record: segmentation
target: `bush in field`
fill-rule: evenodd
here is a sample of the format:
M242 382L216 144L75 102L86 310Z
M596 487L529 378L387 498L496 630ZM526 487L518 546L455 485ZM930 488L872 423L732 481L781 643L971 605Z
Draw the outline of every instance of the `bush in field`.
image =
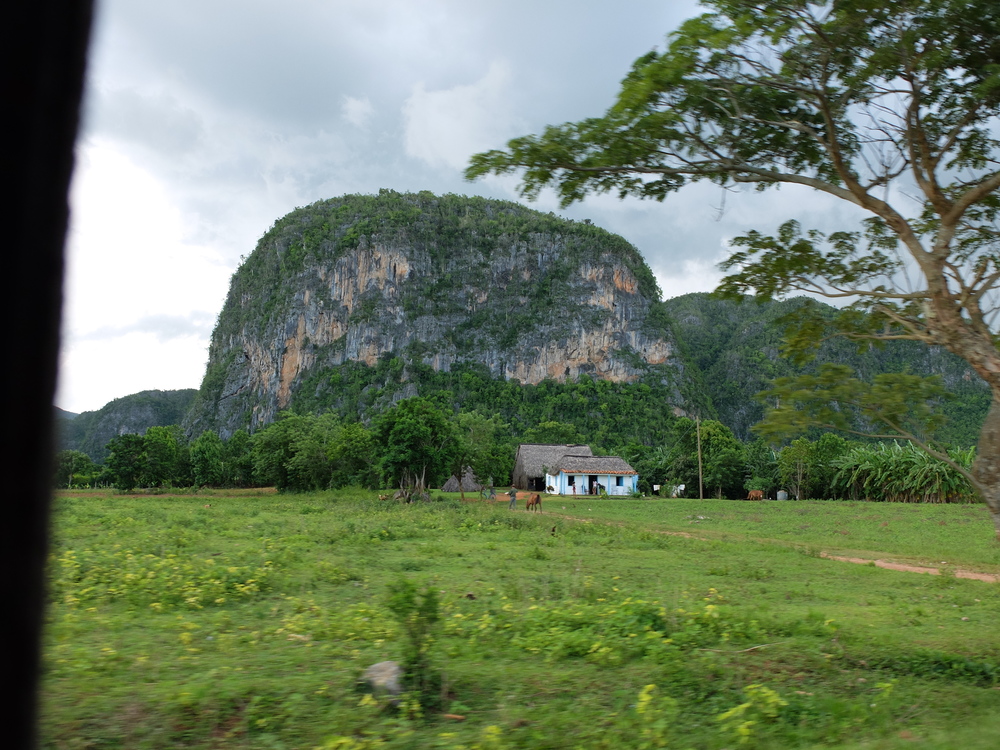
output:
M434 640L433 635L441 618L437 592L430 584L422 592L418 592L416 585L410 581L402 579L389 587L388 607L401 627L405 636L403 657L404 685L417 695L423 708L436 707L440 702L441 676L431 665L430 650Z
M834 461L838 470L833 482L835 491L846 497L875 501L944 503L953 502L976 502L977 496L969 482L954 468L909 444L883 444L855 446ZM964 468L969 468L975 456L975 448L955 449L948 452L951 459Z

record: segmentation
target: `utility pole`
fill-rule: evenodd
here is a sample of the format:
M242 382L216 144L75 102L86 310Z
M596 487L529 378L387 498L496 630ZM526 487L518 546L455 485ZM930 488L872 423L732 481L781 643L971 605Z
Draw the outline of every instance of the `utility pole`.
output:
M697 454L698 452L699 484L699 499L704 500L703 489L703 474L702 457L700 433L700 417L696 416Z

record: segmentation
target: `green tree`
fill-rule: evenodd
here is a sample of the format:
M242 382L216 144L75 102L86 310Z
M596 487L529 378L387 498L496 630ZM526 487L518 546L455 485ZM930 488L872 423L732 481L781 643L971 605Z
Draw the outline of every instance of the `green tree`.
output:
M814 459L814 446L807 438L798 438L782 449L778 456L778 466L782 484L796 500L808 499L806 495Z
M184 483L177 478L181 467L181 446L179 442L177 432L171 427L155 426L147 429L143 439L145 447L146 460L142 476L142 484L149 487L170 486Z
M61 450L55 455L54 486L58 488L68 488L77 483L91 484L93 478L98 472L98 468L88 454L75 450Z
M332 468L331 487L340 487L352 485L374 488L378 486L377 451L375 440L371 432L359 423L351 423L342 426L327 446L327 455Z
M281 491L314 491L330 487L334 467L330 457L330 448L342 428L336 415L329 413L320 416L310 415L298 415L288 412L282 412L276 421L253 436L251 451L254 481L266 485L272 484Z
M217 487L225 484L224 445L218 434L210 430L206 430L190 445L190 453L193 478L196 485Z
M425 398L416 397L399 401L394 407L376 418L373 425L373 431L380 450L380 467L383 483L387 486L411 485L423 479L427 487L440 484L447 476L455 446L455 431L450 419Z
M297 423L299 428L292 437L286 467L288 479L288 489L299 491L314 491L329 488L332 476L332 466L328 454L328 447L341 428L339 420L335 415L328 413L317 417L312 415L299 418Z
M745 466L745 454L743 446L733 435L730 429L717 420L701 420L699 424L687 417L676 420L674 427L675 440L669 451L672 483L686 485L685 494L697 496L699 484L698 463L698 445L700 432L702 475L702 484L706 495L713 494L719 497L742 498Z
M778 487L780 480L776 451L764 440L759 438L745 445L746 476L747 480L744 486L746 490L760 490L766 493L773 491Z
M624 459L637 471L639 477L638 484L640 492L644 494L653 494L653 485L661 487L668 484L671 473L670 451L664 446L648 446L635 443L631 443L612 451Z
M466 467L471 468L474 475L484 485L492 478L494 485L505 484L512 470L513 447L509 440L503 440L504 433L509 433L509 427L496 416L488 417L477 412L460 412L455 419L456 440L451 469L452 473L461 477Z
M238 487L246 487L251 485L253 481L253 468L252 443L249 434L244 430L238 430L232 434L225 443L224 458L224 464L226 475L226 483Z
M736 251L722 266L731 273L720 289L730 295L751 293L763 299L804 291L851 303L830 321L806 311L792 321L791 350L805 353L827 334L862 340L910 339L945 348L967 361L992 389L992 404L981 431L978 456L971 470L964 469L931 441L938 423L932 408L941 395L940 383L931 382L908 394L915 381L884 376L871 386L858 380L843 388L851 374L831 364L826 381L785 382L781 407L772 413L771 425L792 429L808 423L850 428L849 413L858 412L885 425L884 433L911 439L967 476L988 504L1000 539L1000 353L991 323L1000 285L1000 196L1000 140L1000 5L986 0L704 0L709 12L690 20L669 36L666 48L639 57L624 81L616 102L603 117L547 128L542 135L513 139L506 150L474 155L466 176L522 171L522 193L532 199L545 186L554 186L565 205L596 191L661 200L693 181L708 180L723 186L748 183L762 189L788 184L808 187L857 207L869 215L861 232L803 233L795 222L786 223L775 237L754 231L735 241Z
M524 442L543 444L583 444L583 437L575 425L556 421L544 421L527 430L524 435Z
M251 453L253 464L253 478L255 483L262 486L274 486L280 490L288 489L290 485L288 463L293 454L292 447L294 440L304 428L302 417L288 412L280 412L276 420L265 428L255 433L252 437Z
M821 499L831 499L837 496L835 477L839 470L837 463L838 459L850 449L850 443L841 436L833 433L824 433L814 444L810 474L810 488L809 493L811 497Z
M146 468L146 443L141 435L130 433L117 436L107 443L106 447L108 454L105 463L111 478L112 484L120 491L128 492L139 486Z

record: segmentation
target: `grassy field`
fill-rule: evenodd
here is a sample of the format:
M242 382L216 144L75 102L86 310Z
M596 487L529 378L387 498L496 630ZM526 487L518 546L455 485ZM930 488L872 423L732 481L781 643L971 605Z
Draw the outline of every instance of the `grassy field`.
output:
M546 500L543 515L454 499L408 506L375 500L373 492L347 492L282 496L257 492L140 496L76 493L59 497L55 521L50 615L46 641L42 731L44 747L59 748L730 748L994 748L1000 745L1000 641L993 630L1000 614L1000 585L891 571L822 559L819 552L855 553L993 571L1000 569L987 514L980 507L660 500ZM430 658L443 677L442 691L420 707L410 700L398 711L357 691L356 679L368 665L403 654L404 637L388 606L388 589L403 578L438 593L441 616ZM701 538L666 535L661 531L685 531Z
M605 498L557 499L544 502L545 510L562 515L612 522L628 521L652 530L680 531L707 538L730 540L766 540L866 557L913 562L919 564L966 566L985 572L1000 572L1000 545L995 543L993 528L983 505L956 505L844 502L736 502L725 500L659 499L625 503Z

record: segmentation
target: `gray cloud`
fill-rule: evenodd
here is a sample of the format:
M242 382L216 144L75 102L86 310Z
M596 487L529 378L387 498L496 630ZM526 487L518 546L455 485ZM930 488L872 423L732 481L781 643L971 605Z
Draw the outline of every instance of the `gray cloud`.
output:
M105 325L81 335L72 336L73 344L90 341L99 341L119 338L134 333L152 334L161 343L184 337L198 336L206 338L210 335L215 323L216 314L200 311L195 311L185 315L167 315L161 314L144 316L136 320L118 325Z
M201 119L191 108L182 106L171 96L163 94L155 95L144 94L134 90L116 90L110 91L94 90L90 102L91 113L90 118L92 128L112 138L146 147L161 157L176 158L190 153L198 148L204 135Z
M373 192L383 187L516 198L513 180L489 179L467 184L460 175L472 152L503 145L509 137L540 131L545 125L601 114L609 105L632 60L663 41L667 32L699 10L693 1L635 0L625 13L614 3L572 0L485 0L473 4L459 0L334 0L325 3L224 0L207 4L186 0L162 5L108 0L101 5L88 98L88 134L111 141L166 185L194 241L215 247L234 265L274 220L296 206L348 192ZM717 253L723 240L751 228L771 229L790 214L790 191L723 194L711 186L694 186L658 205L596 197L561 212L551 196L543 196L537 207L592 221L629 238L663 274ZM818 196L797 193L793 210L823 225L842 222L852 212Z
M228 0L139 3L129 0L103 0L99 6L89 68L82 147L115 152L152 177L182 221L182 241L205 249L233 270L275 220L297 206L346 193L371 193L383 188L517 199L514 177L491 177L468 184L461 174L472 152L501 147L510 137L539 132L547 125L601 115L608 108L632 62L699 10L694 0L634 0L624 5L601 0L323 0ZM713 282L711 266L722 253L724 241L751 228L772 229L794 213L808 226L831 230L857 218L849 209L805 191L744 192L723 194L710 185L697 185L658 204L596 196L562 211L551 194L544 193L534 207L595 223L627 238L641 250L669 292L706 290ZM142 330L177 346L184 337L203 336L205 346L190 347L202 359L216 312L169 308L163 315L150 308L136 321L117 316L86 324L91 333L72 338L74 350ZM79 237L75 245L99 254L102 236ZM100 267L97 257L73 257L70 268ZM138 379L133 392L149 386ZM78 220L85 206L73 206ZM115 216L114 205L100 215ZM90 194L88 207L102 197Z

